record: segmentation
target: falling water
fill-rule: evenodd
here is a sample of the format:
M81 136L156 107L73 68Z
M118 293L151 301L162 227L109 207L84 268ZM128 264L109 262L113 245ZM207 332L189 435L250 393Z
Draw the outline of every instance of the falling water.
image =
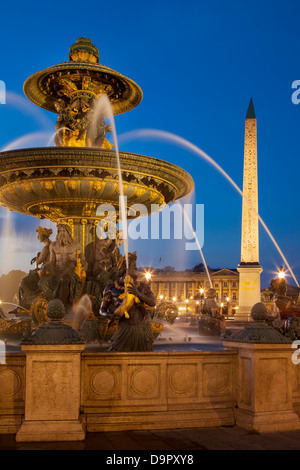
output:
M61 131L65 130L69 130L69 128L65 127L63 127L57 130L53 133L48 141L47 146L47 147L51 146L52 143L53 145L56 135L58 135Z
M1 150L1 152L13 150L17 149L28 148L28 146L44 146L45 142L49 142L49 138L51 134L51 133L44 131L39 131L37 132L29 133L14 140L4 146ZM36 145L38 141L42 143L37 145Z
M187 221L195 239L196 243L202 258L209 281L211 289L213 286L211 278L206 262L202 249L197 236L194 230L191 222L184 209L184 208L180 202L178 202L179 204L186 221Z
M120 200L121 218L123 234L124 246L125 258L127 271L129 266L128 259L128 247L127 224L126 211L124 195L123 182L122 177L117 135L115 122L111 104L109 99L106 94L102 94L97 100L94 110L95 114L93 120L93 125L96 125L98 118L103 114L109 118L112 126L113 137L114 145L114 149L116 153L118 173L120 193Z
M16 93L7 90L6 95L6 105L15 108L23 113L28 115L33 118L37 125L46 129L50 129L53 127L53 123L44 113L40 108L32 104L29 100L22 96Z
M1 272L3 273L7 272L11 262L15 260L8 259L8 255L14 257L13 246L16 240L16 234L11 212L6 208L2 207L1 211L3 214L3 221L1 224L1 235L0 233L1 243L0 253L1 255Z
M168 142L172 142L181 146L191 151L208 162L222 174L237 191L246 201L251 209L255 214L270 238L289 270L297 286L300 287L298 282L288 262L278 244L263 220L239 187L220 165L207 154L194 144L181 137L166 131L151 129L142 129L140 130L130 131L119 136L119 142L123 143L137 138L152 137L162 139Z
M9 305L14 306L20 308L20 309L25 311L26 313L30 313L29 310L16 303L3 301L1 299L0 304L0 308L2 304L3 305Z

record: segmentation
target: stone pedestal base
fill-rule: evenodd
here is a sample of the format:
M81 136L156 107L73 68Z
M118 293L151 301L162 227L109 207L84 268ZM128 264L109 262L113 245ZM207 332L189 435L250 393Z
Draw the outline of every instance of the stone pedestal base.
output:
M282 432L300 429L300 422L298 414L296 412L289 410L290 411L256 412L238 409L234 410L235 418L235 424L249 431L254 430L261 432Z
M22 349L26 354L26 380L25 403L25 419L16 436L17 442L40 441L71 441L82 440L86 437L83 427L79 419L80 401L80 354L84 348L84 344L68 344L66 345L23 345Z
M251 308L253 308L239 306L239 307L234 316L234 321L241 324L243 326L247 323L252 321L251 316ZM253 303L252 307L254 305Z
M223 341L226 348L238 350L238 393L237 400L238 408L234 410L237 425L248 430L255 430L261 432L267 432L284 431L300 429L300 418L294 407L292 393L294 385L292 356L293 350L290 344L276 344Z
M16 442L29 442L64 441L80 441L85 439L85 431L83 426L79 420L54 421L49 420L45 421L24 421L16 436Z
M262 271L262 267L258 264L242 264L244 265L239 265L237 269L239 273L239 306L234 317L235 321L243 322L248 321L252 321L250 316L251 312L251 309L256 303L261 301L260 284L260 275Z

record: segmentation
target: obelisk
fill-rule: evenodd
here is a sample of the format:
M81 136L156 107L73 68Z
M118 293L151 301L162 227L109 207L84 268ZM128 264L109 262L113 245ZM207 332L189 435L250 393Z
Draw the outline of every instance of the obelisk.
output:
M239 307L235 316L236 320L241 321L246 321L250 320L250 312L254 304L261 301L260 286L260 276L262 269L259 263L259 232L258 209L258 192L257 169L257 123L252 98L251 98L248 109L245 122L244 161L243 186L242 219L241 248L241 261L238 267L239 277Z

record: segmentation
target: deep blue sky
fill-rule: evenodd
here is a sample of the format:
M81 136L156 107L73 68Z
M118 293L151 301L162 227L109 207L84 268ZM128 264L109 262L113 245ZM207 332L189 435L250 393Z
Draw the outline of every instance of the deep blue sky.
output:
M207 152L242 188L244 131L244 122L250 98L254 101L258 127L259 212L300 280L299 155L300 107L291 103L292 82L300 78L299 43L300 4L295 0L211 1L198 0L185 2L160 0L117 1L111 2L33 2L29 3L7 2L1 5L1 20L0 39L1 47L0 80L4 80L8 91L23 97L23 83L28 76L41 69L67 60L69 47L81 36L89 37L100 50L100 62L135 80L143 89L144 99L137 108L116 118L117 134L143 128L160 129L183 137ZM212 267L236 267L240 261L241 197L213 168L193 154L172 144L147 140L135 140L119 146L124 150L164 159L179 165L192 174L195 182L195 202L205 204L205 240L203 251L208 265ZM44 131L52 135L57 116L30 104L26 111L8 101L8 105L0 105L0 149L18 137L34 132ZM159 266L172 265L178 268L189 268L202 261L198 252L180 252L176 242L142 242L130 245L130 250L138 249L140 264ZM40 247L35 238L35 228L39 223L38 219L11 214L12 223L19 238L18 252L25 252L14 262L23 269L28 269L31 257ZM262 280L266 286L282 261L268 236L260 229L260 261L264 269ZM47 136L41 141L28 143L23 146L46 145Z

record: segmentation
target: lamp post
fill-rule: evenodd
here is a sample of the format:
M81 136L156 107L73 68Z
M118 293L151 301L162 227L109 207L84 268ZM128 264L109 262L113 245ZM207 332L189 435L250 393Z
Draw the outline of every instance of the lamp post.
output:
M226 297L227 307L227 319L229 315L229 306L230 298L228 297Z
M200 288L200 297L201 305L200 309L202 309L203 305L204 297L204 289L202 288Z
M281 266L278 272L278 278L280 279L284 279L286 275L285 271L283 267L284 266Z

